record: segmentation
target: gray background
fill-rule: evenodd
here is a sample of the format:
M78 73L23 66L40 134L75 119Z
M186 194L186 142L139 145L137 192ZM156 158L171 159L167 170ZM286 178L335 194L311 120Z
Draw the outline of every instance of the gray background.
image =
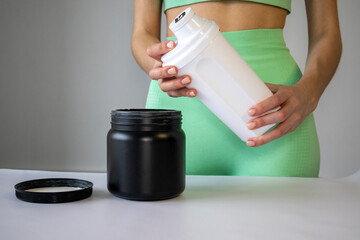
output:
M0 168L42 169L49 170L106 171L106 134L109 128L110 110L118 108L132 108L144 106L148 87L150 80L135 63L130 51L133 11L133 2L117 0L0 0ZM359 129L357 125L360 114L358 90L360 86L360 68L357 60L360 53L359 13L360 1L339 1L339 11L343 42L343 54L341 63L337 73L325 92L315 113L321 147L321 176L331 177L348 175L360 168L359 153ZM307 51L307 28L304 1L293 0L293 10L289 17L284 31L288 47L301 68L303 70Z

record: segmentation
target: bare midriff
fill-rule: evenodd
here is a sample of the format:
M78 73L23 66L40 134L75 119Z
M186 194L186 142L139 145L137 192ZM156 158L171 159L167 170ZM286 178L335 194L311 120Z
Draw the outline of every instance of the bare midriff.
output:
M188 7L191 7L200 17L215 21L220 28L220 31L224 32L257 29L261 29L284 28L286 17L288 12L285 9L268 5L253 2L231 1L224 1L220 2L203 2L169 9L165 12L168 27L175 17ZM168 29L167 36L174 36L170 29Z

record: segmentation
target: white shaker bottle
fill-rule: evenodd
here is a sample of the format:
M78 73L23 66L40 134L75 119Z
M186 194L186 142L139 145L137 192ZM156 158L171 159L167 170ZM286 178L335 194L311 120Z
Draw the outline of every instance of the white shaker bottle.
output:
M251 137L256 137L262 135L274 125L274 124L261 127L255 130L249 130L246 123L253 118L248 115L249 108L255 104L273 95L269 89L225 38L221 33L215 22L203 19L196 15L191 8L188 8L177 16L170 26L177 39L175 48L161 57L164 66L175 65L178 69L178 76L187 75L191 76L193 82L188 86L197 90L197 97L242 140L246 141Z

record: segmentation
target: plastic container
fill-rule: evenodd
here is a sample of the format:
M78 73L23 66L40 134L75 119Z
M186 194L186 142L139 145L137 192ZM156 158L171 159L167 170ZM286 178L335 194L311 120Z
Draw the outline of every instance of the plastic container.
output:
M187 75L191 76L192 82L188 88L195 88L198 92L197 97L242 140L246 141L250 138L262 135L274 125L274 124L261 127L255 130L249 130L246 123L253 118L247 115L250 107L273 95L269 89L225 38L221 33L215 22L203 19L196 15L191 8L188 8L176 17L169 27L174 33L177 39L176 46L173 50L162 56L163 67L171 65L178 67L178 76Z
M181 112L173 110L137 109L120 109L112 111L111 116L111 128L107 136L107 172L108 190L113 194L122 198L134 200L158 200L172 198L177 196L182 193L185 187L185 135L181 127Z

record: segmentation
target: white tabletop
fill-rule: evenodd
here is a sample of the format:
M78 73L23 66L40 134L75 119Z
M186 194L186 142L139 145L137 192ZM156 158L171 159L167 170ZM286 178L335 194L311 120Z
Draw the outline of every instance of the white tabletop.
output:
M217 239L330 239L360 239L360 172L350 177L339 179L240 177L208 176L187 176L186 190L180 197L164 201L146 202L130 201L112 196L106 189L106 173L84 173L12 170L0 169L0 239L106 239L154 239L158 240ZM94 191L92 197L77 202L58 204L37 204L20 201L15 196L14 185L20 181L50 177L84 178L94 183Z

